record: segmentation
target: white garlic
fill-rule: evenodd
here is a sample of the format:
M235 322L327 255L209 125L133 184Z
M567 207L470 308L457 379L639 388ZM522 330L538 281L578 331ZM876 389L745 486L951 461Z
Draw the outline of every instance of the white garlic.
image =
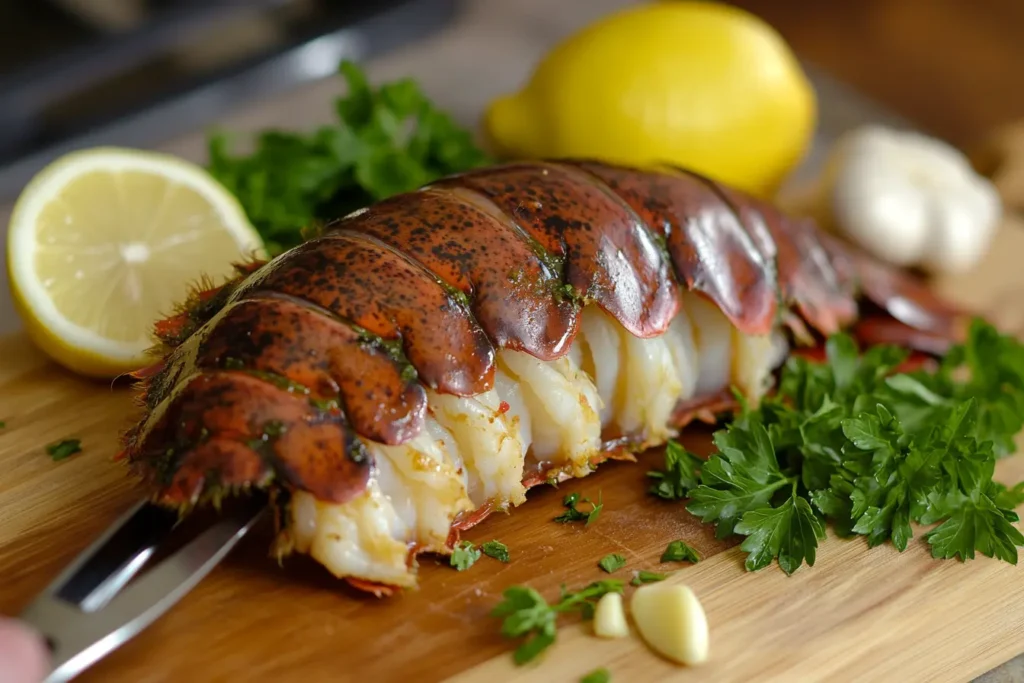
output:
M820 190L831 209L836 227L847 237L880 259L901 267L916 266L935 273L961 273L975 266L989 248L1002 215L1002 202L992 183L975 172L964 154L944 142L917 133L897 131L877 126L867 126L847 133L834 147L822 178Z
M622 595L618 593L606 593L599 600L595 608L593 624L595 635L605 638L620 638L628 636L629 632L623 602Z
M639 587L633 594L631 600L631 611L638 631L645 642L656 652L669 659L685 665L694 665L707 661L709 650L709 634L706 616L702 606L691 589L687 586L667 584L650 584Z

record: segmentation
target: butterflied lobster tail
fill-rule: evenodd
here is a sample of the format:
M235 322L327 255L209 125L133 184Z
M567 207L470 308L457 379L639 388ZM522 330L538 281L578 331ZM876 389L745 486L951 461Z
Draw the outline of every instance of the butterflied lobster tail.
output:
M184 507L238 488L270 487L289 501L281 510L279 548L309 553L337 575L362 585L409 586L415 581L409 558L417 551L449 551L454 531L483 519L489 511L523 503L527 487L540 481L586 475L599 461L663 442L694 417L706 418L729 405L732 386L756 402L792 345L811 345L844 328L868 342L893 342L937 354L962 337L966 319L907 275L875 262L804 221L788 218L771 206L682 169L649 172L585 161L504 164L444 179L416 192L396 196L328 224L321 235L261 266L253 266L160 329L171 350L144 379L147 416L126 437L126 456L160 501Z

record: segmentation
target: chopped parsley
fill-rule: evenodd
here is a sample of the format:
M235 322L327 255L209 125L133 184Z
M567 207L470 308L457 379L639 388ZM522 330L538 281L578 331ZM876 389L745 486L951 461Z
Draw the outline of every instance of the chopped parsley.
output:
M612 573L624 567L627 562L626 558L622 555L613 553L605 556L598 563L599 567L608 573Z
M634 586L639 586L644 584L662 581L668 577L668 574L648 571L646 570L641 570L635 573L634 577L630 583Z
M559 601L551 606L535 589L525 586L512 586L503 591L503 599L492 611L492 616L502 618L501 634L508 638L525 638L514 652L513 659L518 666L534 659L555 641L559 613L579 612L586 618L592 615L596 601L605 594L611 592L623 593L624 584L621 580L607 579L592 583L577 592L567 592L563 585Z
M581 678L579 683L610 683L611 677L607 668L598 668Z
M685 561L693 563L697 563L700 559L697 551L682 540L678 540L670 543L664 552L661 557L661 562L665 562L676 561L680 562Z
M65 439L49 444L44 448L53 461L62 461L81 451L81 439Z
M484 554L492 558L507 564L510 560L509 550L506 545L496 540L492 540L482 544L481 549Z
M455 547L450 557L450 565L460 571L464 571L473 565L481 556L481 550L477 549L470 541L460 541Z
M827 341L824 364L792 356L783 368L777 394L763 399L757 410L744 406L734 422L713 436L717 451L701 467L699 486L691 490L688 510L706 522L715 524L718 537L742 534L747 570L761 569L774 561L788 574L815 562L818 543L824 538L826 520L843 536L864 535L870 547L889 541L902 552L913 538L911 523L936 526L922 536L936 558L972 559L978 553L1016 564L1024 536L1014 525L1019 516L1012 509L1024 501L1024 483L1009 488L993 481L995 461L1013 450L1013 440L1024 424L1024 345L981 321L973 322L966 344L952 348L934 372L894 373L908 353L893 346L875 346L862 354L851 337L837 334Z
M580 521L585 521L585 527L596 521L603 507L600 492L598 504L593 503L590 499L585 497L581 498L580 494L575 492L566 495L563 499L563 505L567 511L553 520L559 523L568 523ZM576 507L581 503L589 504L591 507L590 511L585 512Z
M674 441L669 441L665 448L665 467L663 471L658 470L648 471L646 475L656 481L649 489L651 494L666 500L677 500L686 498L691 490L699 485L699 477L702 461L687 451L682 445Z

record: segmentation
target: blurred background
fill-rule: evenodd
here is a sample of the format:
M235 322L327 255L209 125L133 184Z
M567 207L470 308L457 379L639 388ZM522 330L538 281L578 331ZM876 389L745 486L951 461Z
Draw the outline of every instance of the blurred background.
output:
M70 148L97 142L143 147L212 121L229 108L334 74L341 58L362 60L417 39L445 25L454 15L454 0L365 0L358 2L302 0L2 0L0 8L0 167L7 167L0 180L0 199L9 197L47 161Z
M0 9L0 181L0 200L9 199L40 166L69 148L98 142L148 146L209 124L230 108L332 75L341 56L363 60L429 37L474 8L475 0L364 0L357 2L321 0L3 0ZM737 4L765 18L781 32L818 80L840 81L922 129L968 149L992 132L1024 116L1024 90L1018 86L1024 61L1024 3L1017 0L735 0ZM622 3L595 2L595 15Z

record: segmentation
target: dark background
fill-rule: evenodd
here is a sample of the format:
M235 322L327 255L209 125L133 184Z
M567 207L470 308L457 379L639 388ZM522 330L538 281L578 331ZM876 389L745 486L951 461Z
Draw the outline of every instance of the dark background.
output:
M176 90L184 89L249 60L261 58L290 44L411 0L237 0L233 3L214 0L0 0L0 139L7 131L7 149L0 143L0 165L34 147L44 146L63 136L72 135ZM922 129L966 148L998 127L1024 117L1024 0L733 0L736 4L762 17L777 28L803 58L906 117ZM107 44L165 16L198 17L216 7L234 8L233 19L194 23L177 46L148 55L137 49L131 57L118 57L122 72L84 88L54 87L59 96L48 97L30 125L14 116L24 105L10 87L26 69L83 46Z
M759 15L777 28L802 59L809 60L855 88L906 117L924 129L961 146L970 146L995 128L1024 118L1024 3L1020 0L841 0L737 0L733 3Z

